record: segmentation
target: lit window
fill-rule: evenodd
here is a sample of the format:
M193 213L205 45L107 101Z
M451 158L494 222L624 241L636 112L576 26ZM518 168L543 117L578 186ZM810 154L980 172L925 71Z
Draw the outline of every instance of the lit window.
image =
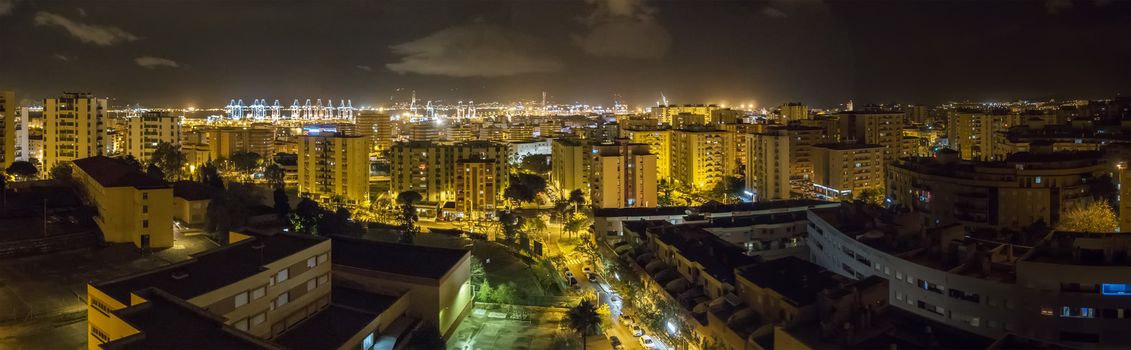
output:
M317 282L316 279L311 279L306 283L307 291L309 291L313 290L317 286Z
M247 331L249 328L249 321L246 317L234 323L235 328L236 328L242 331Z
M277 274L276 279L276 283L281 283L285 281L289 278L289 269L281 269Z
M312 268L316 266L317 265L316 261L316 257L312 257L308 259L307 259L306 263L308 268Z
M257 288L251 292L251 296L252 300L255 300L261 298L265 295L265 287L260 287L258 288Z
M277 297L275 301L274 306L277 308L287 304L289 301L289 292L284 292Z
M251 319L251 326L256 326L264 322L265 320L265 313L261 313L254 315Z
M235 307L239 307L248 303L248 294L246 291L236 295L234 299L234 303Z

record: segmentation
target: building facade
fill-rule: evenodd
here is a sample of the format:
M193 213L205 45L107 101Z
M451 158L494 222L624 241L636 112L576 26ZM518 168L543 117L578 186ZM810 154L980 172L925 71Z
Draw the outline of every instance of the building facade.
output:
M298 189L300 194L309 196L318 201L326 202L339 198L346 204L356 206L367 206L369 202L369 138L361 136L349 136L336 133L335 134L299 135L298 170Z
M672 179L695 189L701 190L710 188L727 176L733 176L736 168L736 162L731 153L726 151L732 147L734 134L728 132L709 127L699 127L690 129L676 130L672 131L671 168Z
M118 243L131 243L142 249L173 247L173 187L161 179L152 177L119 160L103 156L95 156L74 161L74 177L81 186L90 204L96 207L98 213L94 220L102 233L104 241Z
M814 191L819 198L834 200L844 198L854 198L864 191L869 190L883 191L884 171L884 162L883 158L887 148L879 145L840 143L818 144L813 147L814 171L813 183Z
M593 145L594 152L590 161L590 190L593 206L600 208L657 207L657 157L650 153L649 144L640 144L623 143L610 145Z
M147 112L141 115L128 118L126 131L128 135L126 145L126 153L132 156L141 162L148 162L151 158L159 143L168 143L179 149L182 138L180 118L159 112Z
M57 163L98 156L105 155L108 145L108 139L105 131L107 100L98 98L88 93L67 93L59 98L44 99L44 115L45 121L43 169L50 169Z

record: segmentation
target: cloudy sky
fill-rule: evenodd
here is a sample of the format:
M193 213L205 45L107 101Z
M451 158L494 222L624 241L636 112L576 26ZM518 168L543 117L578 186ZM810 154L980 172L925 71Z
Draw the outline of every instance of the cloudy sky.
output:
M421 98L452 101L538 99L545 90L557 102L610 103L616 96L633 105L654 103L662 91L674 103L726 102L771 105L793 100L828 106L842 101L931 103L955 99L996 100L1023 98L1074 97L1097 98L1131 94L1131 2L1118 0L1066 0L997 2L801 0L746 1L564 0L459 1L263 0L0 0L0 88L15 89L22 98L38 99L64 91L82 90L116 98L116 104L219 106L233 98L282 100L286 106L295 98L351 98L357 106L404 98L414 89Z

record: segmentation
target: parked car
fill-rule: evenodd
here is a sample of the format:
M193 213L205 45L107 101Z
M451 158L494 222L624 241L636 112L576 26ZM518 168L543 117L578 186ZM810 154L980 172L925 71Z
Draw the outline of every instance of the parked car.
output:
M647 349L651 349L655 348L655 344L651 337L646 335L641 337L641 343L643 347Z
M565 273L566 276L573 279L574 275L571 271L567 269Z
M642 328L639 326L633 326L632 330L634 336L639 337L644 336L644 332Z
M587 266L583 268L583 272L588 273L586 274L591 273L591 268Z
M589 273L588 276L588 280L591 282L597 282L597 278L596 274Z
M609 339L613 349L623 349L624 347L620 340L615 336L611 336Z

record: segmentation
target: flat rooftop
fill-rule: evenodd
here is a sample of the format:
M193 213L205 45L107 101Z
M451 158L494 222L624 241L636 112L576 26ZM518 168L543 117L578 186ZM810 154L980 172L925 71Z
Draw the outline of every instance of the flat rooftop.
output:
M658 240L679 250L679 254L689 260L702 264L708 274L723 282L734 283L734 269L743 266L754 264L757 260L744 254L741 248L727 242L707 231L693 225L679 225L648 230L649 235L653 235Z
M142 333L136 334L101 345L102 349L269 349L283 349L280 346L254 337L225 324L224 320L158 289L151 288L137 292L148 302L114 311L117 316Z
M331 293L331 305L277 338L276 342L286 347L296 349L335 349L345 345L344 343L357 334L373 321L399 298L396 297L376 294L346 287L334 286Z
M682 215L687 214L689 207L658 207L656 208L604 208L594 210L594 217L625 217L648 216L663 216Z
M709 202L700 206L697 211L701 213L745 212L746 211L764 211L782 209L795 209L800 211L828 206L838 206L839 202L835 202L807 199L790 199L788 200L781 200L757 202L729 204L724 204L714 201Z
M794 256L787 256L782 258L736 269L736 273L756 285L773 290L784 297L794 304L800 306L813 304L816 300L819 293L827 289L835 288L840 286L840 281L836 278L834 273L814 264Z
M147 288L157 288L173 296L187 300L247 278L264 270L265 265L311 247L326 240L321 237L290 234L274 234L272 235L254 235L250 238L230 245L193 255L191 259L155 270L107 281L92 283L93 286L113 298L127 305L130 303L130 293Z
M471 254L469 250L432 247L394 243L339 236L333 236L334 242L332 246L334 264L403 275L439 279L455 268L460 261Z
M149 175L134 167L120 160L103 156L97 156L74 160L73 164L96 181L102 186L107 188L118 187L134 187L140 189L166 188L170 185L163 180Z

